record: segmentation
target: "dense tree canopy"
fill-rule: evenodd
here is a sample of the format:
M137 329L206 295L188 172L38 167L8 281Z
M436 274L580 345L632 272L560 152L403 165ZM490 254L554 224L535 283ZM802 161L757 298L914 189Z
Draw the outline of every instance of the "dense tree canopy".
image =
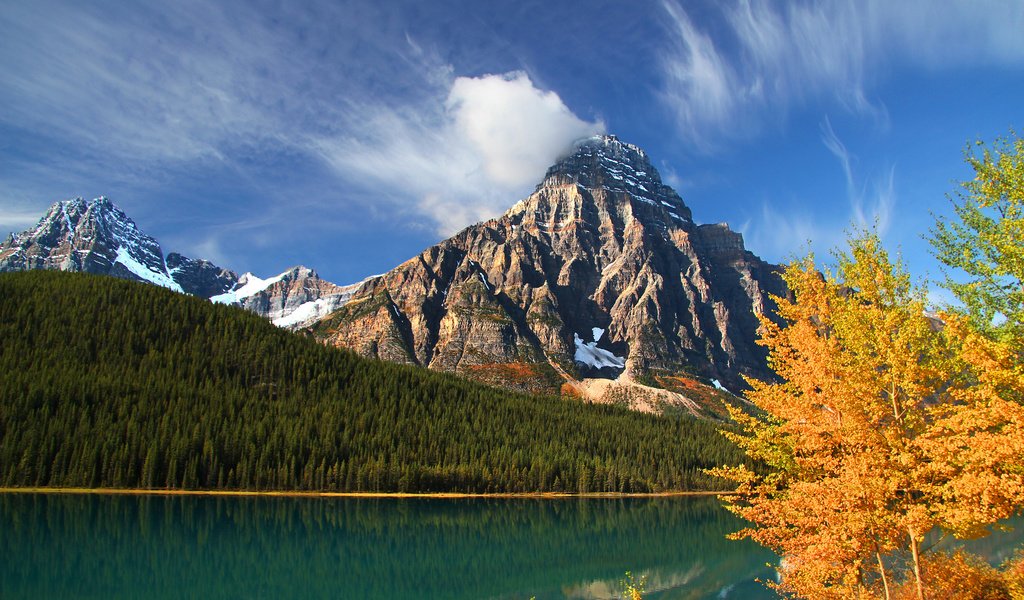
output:
M364 359L279 329L253 314L143 284L95 276L40 271L0 275L0 485L274 490L528 492L637 492L702 489L720 485L701 469L741 459L737 449L708 423L687 418L665 418L555 398L531 397L485 387L445 374Z
M931 553L921 547L926 533L937 529L963 537L986 534L986 527L1024 507L1024 406L1017 402L1024 388L1010 345L977 333L965 317L947 314L936 320L925 313L924 291L914 287L900 265L891 261L875 234L864 234L851 240L849 253L839 255L837 272L822 275L812 256L789 267L785 276L794 298L778 300L785 327L764 319L764 342L780 382L753 382L749 399L764 412L756 417L734 413L744 430L732 436L749 454L773 467L771 473L757 474L743 466L715 471L737 483L743 495L732 501L731 509L754 525L739 533L774 549L784 557L780 590L811 598L895 597L907 591L914 597L970 597L985 578L982 569L966 556Z

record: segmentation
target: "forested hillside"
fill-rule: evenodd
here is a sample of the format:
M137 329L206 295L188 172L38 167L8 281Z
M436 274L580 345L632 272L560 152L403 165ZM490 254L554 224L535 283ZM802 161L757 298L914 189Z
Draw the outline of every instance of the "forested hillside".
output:
M632 492L715 488L720 483L701 473L702 468L741 461L741 454L709 424L685 418L656 417L609 406L593 406L555 398L532 397L493 389L445 374L364 359L278 329L255 315L148 285L91 275L37 271L0 275L0 484L8 486L65 486L267 490L531 492L535 491Z

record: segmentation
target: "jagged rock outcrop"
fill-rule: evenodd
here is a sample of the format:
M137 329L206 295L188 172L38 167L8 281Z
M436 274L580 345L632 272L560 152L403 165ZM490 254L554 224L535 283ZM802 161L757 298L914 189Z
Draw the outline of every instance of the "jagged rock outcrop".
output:
M745 250L741 236L723 224L697 225L679 195L664 183L642 150L608 135L582 141L571 155L555 164L535 191L499 218L474 225L360 287L345 306L316 325L312 333L328 343L352 348L363 354L452 372L518 389L553 392L579 390L575 382L591 377L622 378L634 384L673 389L673 380L718 380L734 391L744 388L743 376L770 377L763 349L756 345L758 316L771 310L770 294L785 293L778 269Z
M166 262L160 246L155 239L142 232L130 218L107 198L101 197L87 202L80 198L54 203L34 228L9 237L0 247L0 272L33 269L44 269L92 273L148 282L182 292L205 297L224 292L232 287L237 279L235 274L204 261L189 259L177 254L168 255Z

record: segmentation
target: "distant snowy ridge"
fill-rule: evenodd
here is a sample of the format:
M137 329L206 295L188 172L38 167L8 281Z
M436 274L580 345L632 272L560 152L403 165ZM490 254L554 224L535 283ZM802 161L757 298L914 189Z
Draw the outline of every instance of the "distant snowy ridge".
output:
M33 228L10 236L0 246L0 272L40 269L93 273L146 282L178 292L207 298L216 303L240 306L264 317L281 327L296 328L319 320L348 301L365 281L347 286L339 286L323 280L311 269L299 266L265 279L248 272L241 277L208 261L189 258L176 253L165 255L157 241L140 230L133 220L107 198L99 197L90 201L77 198L56 202Z
M289 313L272 319L273 324L283 328L297 328L309 325L324 318L348 302L361 287L364 283L380 276L375 275L353 284L342 286L337 294L323 297L303 303Z
M265 279L248 272L241 277L234 288L224 293L210 298L212 302L238 306L259 314L281 328L297 329L314 323L344 305L371 277L350 285L340 286L321 279L314 270L300 265Z

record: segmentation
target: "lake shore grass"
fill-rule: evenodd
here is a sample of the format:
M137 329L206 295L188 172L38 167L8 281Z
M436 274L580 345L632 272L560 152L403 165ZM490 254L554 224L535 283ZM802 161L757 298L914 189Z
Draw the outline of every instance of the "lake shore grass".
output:
M648 493L588 493L584 494L555 492L513 493L468 493L450 492L428 493L378 492L332 492L269 490L260 491L244 490L202 490L156 489L100 488L57 487L0 487L0 494L45 494L167 496L287 497L330 498L411 498L444 499L479 498L511 499L515 498L538 499L602 498L610 499L710 496L732 495L732 492L710 491L679 491Z

